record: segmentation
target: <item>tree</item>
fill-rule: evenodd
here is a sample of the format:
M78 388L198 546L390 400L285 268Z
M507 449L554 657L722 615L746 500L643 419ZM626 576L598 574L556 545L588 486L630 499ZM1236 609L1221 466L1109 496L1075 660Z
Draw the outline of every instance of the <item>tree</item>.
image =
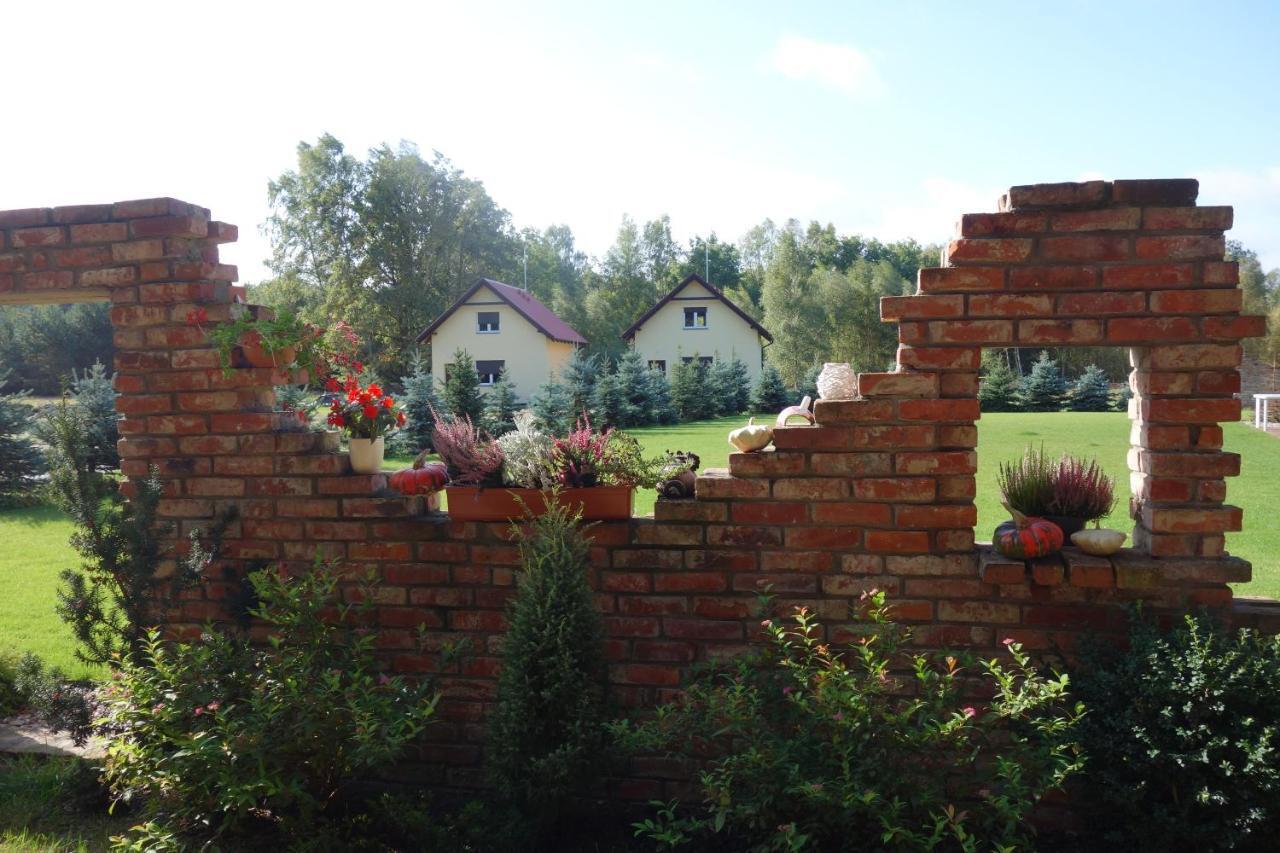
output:
M909 284L888 261L873 262L857 258L844 272L826 270L815 273L814 279L820 302L825 307L823 327L819 333L825 342L821 352L821 360L849 363L856 372L881 371L893 361L898 342L896 324L882 322L880 315L880 301L882 297L900 295L909 291Z
M1089 365L1074 383L1069 400L1069 407L1072 411L1095 412L1107 411L1111 409L1109 382L1104 372L1095 365Z
M597 375L601 372L600 361L583 349L577 349L563 370L560 378L569 393L571 422L591 409Z
M728 360L720 359L713 364L709 372L709 385L716 404L716 415L736 415L746 411L750 403L750 381L746 366L736 356Z
M680 421L691 421L704 419L715 415L715 403L710 392L707 379L708 371L696 354L688 361L682 360L672 366L671 391L672 404Z
M11 504L31 495L36 486L36 479L43 469L43 462L40 452L29 436L33 422L34 411L25 401L23 393L0 394L0 506ZM6 386L10 372L0 367L0 392Z
M670 385L664 372L655 368L650 368L646 374L646 379L650 404L650 423L667 424L676 422L677 416L672 398Z
M473 359L465 350L459 349L454 352L453 363L448 367L443 397L445 405L451 415L458 418L468 418L475 423L480 422L484 411L484 401L479 382L479 378Z
M564 435L572 428L574 420L571 395L565 385L551 378L530 398L530 408L538 425L543 431L558 435Z
M113 351L113 332L106 304L78 304L67 306L0 306L0 363L11 371L10 380L12 387L28 389L37 394L51 396L60 395L73 371L84 369L96 360L110 364Z
M615 377L618 388L623 398L619 425L624 427L637 426L653 423L657 420L654 416L650 372L640 354L633 348L628 348L618 361Z
M630 421L630 409L624 389L620 385L617 374L604 370L597 378L592 397L590 409L593 422L600 426L621 426L628 425Z
M743 308L754 307L758 293L753 296L740 288L741 276L739 253L737 245L721 242L713 231L708 237L695 237L690 240L688 250L680 267L677 278L682 279L691 274L696 274L723 291L741 292L746 298Z
M1035 412L1054 412L1061 411L1067 388L1066 381L1062 376L1056 362L1050 358L1046 351L1042 351L1031 371L1022 381L1019 393L1023 410Z
M603 628L590 585L589 544L578 523L581 517L553 500L545 513L512 527L522 560L516 597L509 611L510 626L503 640L503 659L489 731L490 769L500 797L514 805L536 835L555 831L574 795L600 777L605 718Z
M71 388L76 405L83 413L86 421L91 463L96 469L114 469L119 467L119 458L117 450L119 416L115 407L116 394L111 376L100 361L95 361L89 369L78 375L73 370Z
M485 396L483 424L486 430L493 436L503 435L515 429L514 417L519 408L514 385L504 373Z
M766 363L763 368L751 395L751 409L758 413L776 413L790 404L790 398L779 372L771 363Z
M797 389L798 394L801 398L807 396L814 400L818 399L817 380L821 373L824 365L820 363L815 363L805 371L804 376Z
M809 366L818 361L822 344L820 331L825 320L825 314L813 294L811 266L803 253L793 228L782 232L766 272L762 296L765 318L764 324L774 336L775 342L770 349L770 357L786 385L793 388L798 386Z
M406 414L406 426L397 433L397 441L408 451L414 454L432 447L432 436L435 425L434 410L442 413L451 411L436 392L433 377L421 352L415 348L410 355L410 372L403 379L404 394L401 400Z
M986 412L1008 412L1020 410L1020 403L1018 378L1009 366L1007 359L1002 351L987 351L983 357L983 374L980 381L978 395L981 411Z

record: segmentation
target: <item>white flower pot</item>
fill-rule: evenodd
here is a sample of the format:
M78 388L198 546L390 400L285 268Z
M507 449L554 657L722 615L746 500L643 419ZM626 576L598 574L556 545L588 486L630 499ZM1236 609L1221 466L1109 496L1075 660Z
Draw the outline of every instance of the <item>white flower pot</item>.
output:
M817 388L820 399L829 400L851 400L857 398L857 375L848 363L825 363L822 371L817 379Z
M385 446L383 436L376 439L352 438L349 443L349 456L353 472L361 474L375 474L381 471L385 450Z

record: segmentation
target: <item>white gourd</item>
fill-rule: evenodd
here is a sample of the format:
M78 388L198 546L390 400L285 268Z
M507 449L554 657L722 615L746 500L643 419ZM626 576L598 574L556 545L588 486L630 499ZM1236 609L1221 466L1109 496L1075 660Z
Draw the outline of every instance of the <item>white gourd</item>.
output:
M740 452L755 452L764 448L772 441L773 433L773 427L768 425L756 425L754 417L751 417L746 426L731 431L728 436L728 442Z

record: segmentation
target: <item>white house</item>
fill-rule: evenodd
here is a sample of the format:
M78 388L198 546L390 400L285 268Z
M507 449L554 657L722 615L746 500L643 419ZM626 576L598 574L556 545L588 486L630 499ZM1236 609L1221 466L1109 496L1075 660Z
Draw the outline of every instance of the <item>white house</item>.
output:
M695 274L687 277L646 312L624 333L623 337L651 367L660 370L669 377L671 367L678 362L697 358L705 364L736 357L745 364L752 382L756 381L762 369L764 347L773 342L771 334L754 319L730 300L717 288Z
M494 280L481 278L417 337L419 342L430 342L432 355L432 373L437 386L444 385L455 351L465 350L475 362L482 387L493 386L503 374L514 384L517 396L525 400L552 374L558 374L577 348L587 342L578 332L528 292Z

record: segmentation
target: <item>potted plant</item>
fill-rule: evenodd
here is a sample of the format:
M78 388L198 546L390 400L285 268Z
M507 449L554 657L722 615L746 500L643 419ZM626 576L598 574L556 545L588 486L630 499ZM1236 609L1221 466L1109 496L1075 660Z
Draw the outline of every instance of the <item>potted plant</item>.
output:
M327 329L302 321L293 313L283 310L269 320L252 306L232 305L232 319L205 329L208 317L206 308L193 309L187 316L187 323L201 328L208 340L216 346L223 371L228 374L236 364L233 356L237 351L248 366L262 368L296 368L308 370L315 379L330 377L340 372L358 375L364 368L355 355L361 341L347 323L340 322Z
M375 382L362 387L357 377L351 375L341 387L346 394L334 398L330 404L328 423L341 429L349 437L349 454L353 472L364 474L380 472L385 453L384 435L388 432L404 425L406 418L402 409Z
M1074 541L1074 535L1082 530L1088 522L1094 521L1096 526L1098 520L1110 514L1115 504L1114 484L1112 479L1102 470L1095 460L1085 460L1068 454L1062 457L1053 471L1048 517L1061 527L1065 535Z

